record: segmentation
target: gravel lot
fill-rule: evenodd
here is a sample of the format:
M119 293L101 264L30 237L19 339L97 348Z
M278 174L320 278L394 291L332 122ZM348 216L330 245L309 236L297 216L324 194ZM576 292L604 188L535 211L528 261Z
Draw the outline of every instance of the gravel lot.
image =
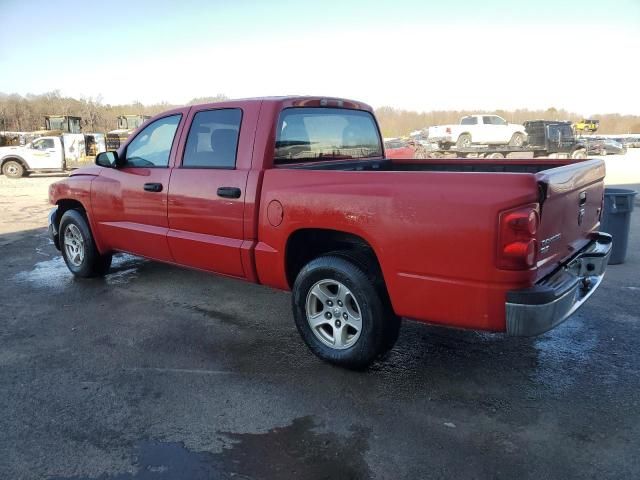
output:
M36 176L19 180L0 179L0 270L3 278L0 301L0 479L159 479L296 478L317 479L366 478L519 478L640 478L640 294L640 204L634 213L629 256L625 265L611 266L601 288L578 314L551 332L535 339L513 339L498 335L443 329L405 321L399 342L388 358L362 374L346 371L322 363L307 351L294 327L287 293L125 256L119 257L110 276L85 282L72 277L46 235L47 187L60 176ZM608 183L640 186L640 149L623 156L607 156Z

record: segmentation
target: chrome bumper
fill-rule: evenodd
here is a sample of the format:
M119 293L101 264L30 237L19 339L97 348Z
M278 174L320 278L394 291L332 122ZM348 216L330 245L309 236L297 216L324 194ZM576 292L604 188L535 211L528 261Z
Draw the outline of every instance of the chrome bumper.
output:
M56 226L57 224L57 207L54 207L50 212L48 216L48 231L49 235L55 246L60 251L59 238L59 233Z
M586 247L558 270L532 287L527 289L508 292L506 306L506 331L508 335L519 336L532 336L541 334L560 324L580 308L599 286L603 278L611 252L612 243L610 234L598 233L595 239Z

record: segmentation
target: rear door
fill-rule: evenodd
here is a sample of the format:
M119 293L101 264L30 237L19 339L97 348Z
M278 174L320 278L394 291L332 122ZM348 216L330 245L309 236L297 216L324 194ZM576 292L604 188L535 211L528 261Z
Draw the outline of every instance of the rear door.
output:
M244 105L225 102L224 108L210 106L194 107L188 116L189 131L181 140L179 157L170 181L168 215L169 223L168 242L173 258L180 264L236 277L246 277L241 256L244 237L243 224L245 202L248 196L252 199L256 192L246 192L248 174L251 167L253 142L259 109L259 104Z
M599 226L604 188L605 165L601 160L587 160L539 172L536 176L545 198L542 203L539 233L539 254L538 273L540 278L547 274L582 248L590 241L590 233L596 231Z
M167 242L168 221L167 214L167 203L169 180L177 143L175 139L188 110L187 108L157 119L150 123L136 135L121 153L123 164L117 168L104 168L99 176L92 183L92 194L93 217L100 235L111 249L128 252L163 261L173 261Z

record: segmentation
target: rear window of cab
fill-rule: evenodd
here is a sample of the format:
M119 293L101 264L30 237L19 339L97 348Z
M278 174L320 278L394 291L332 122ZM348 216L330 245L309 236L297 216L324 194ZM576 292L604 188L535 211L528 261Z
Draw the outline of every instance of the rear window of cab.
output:
M372 114L366 111L337 108L307 107L287 108L281 112L278 124L274 157L274 163L278 165L319 161L375 158L383 156L381 141L377 125Z

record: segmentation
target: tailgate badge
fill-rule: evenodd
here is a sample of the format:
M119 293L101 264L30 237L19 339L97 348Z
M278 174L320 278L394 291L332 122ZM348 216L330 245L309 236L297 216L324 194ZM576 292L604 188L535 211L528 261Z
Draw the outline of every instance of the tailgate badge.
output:
M548 238L544 239L540 242L540 254L542 254L547 253L547 252L550 248L552 243L561 239L561 233L558 233Z

